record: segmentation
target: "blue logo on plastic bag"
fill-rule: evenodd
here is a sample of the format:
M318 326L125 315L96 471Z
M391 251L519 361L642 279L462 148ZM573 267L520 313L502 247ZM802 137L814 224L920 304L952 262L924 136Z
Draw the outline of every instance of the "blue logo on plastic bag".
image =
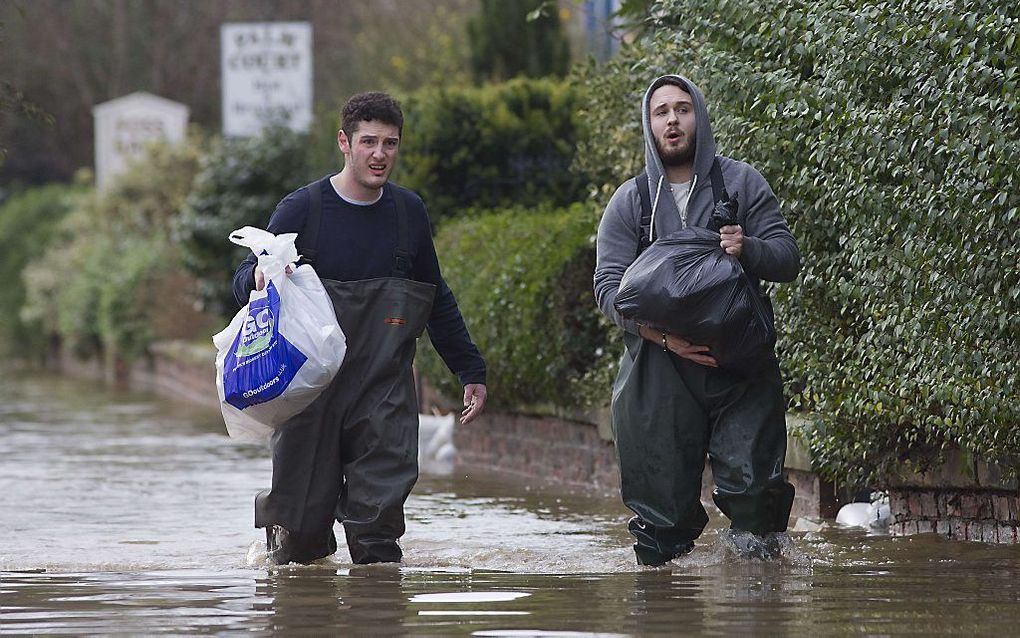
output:
M279 334L280 296L275 286L271 281L267 287L267 296L249 303L247 316L224 361L223 382L226 402L240 409L272 400L284 392L307 357Z

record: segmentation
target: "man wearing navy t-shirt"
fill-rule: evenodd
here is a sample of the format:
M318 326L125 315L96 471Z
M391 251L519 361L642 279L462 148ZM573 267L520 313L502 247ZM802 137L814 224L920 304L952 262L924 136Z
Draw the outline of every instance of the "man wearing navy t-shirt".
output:
M426 328L434 347L465 388L461 424L469 423L481 413L486 401L485 362L468 333L456 301L441 274L425 206L415 193L387 182L398 155L403 119L398 102L382 92L355 94L344 107L337 141L346 163L341 171L288 194L278 205L267 226L270 233L298 233L297 247L304 260L313 264L332 300L349 349L334 383L311 406L279 428L272 437L273 486L256 497L255 525L266 529L269 558L274 563L310 562L336 552L333 520L342 522L354 563L397 562L403 557L397 541L404 532L403 505L417 478L417 400L411 371L417 338ZM250 292L266 285L252 254L236 270L233 287L238 303L247 303Z

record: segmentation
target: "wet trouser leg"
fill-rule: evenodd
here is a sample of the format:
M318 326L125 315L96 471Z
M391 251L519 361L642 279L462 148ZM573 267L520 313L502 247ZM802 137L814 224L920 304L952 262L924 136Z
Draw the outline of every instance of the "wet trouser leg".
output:
M360 563L399 561L402 556L397 540L404 533L403 505L417 478L417 402L411 369L416 339L422 332L430 310L434 286L414 282L390 279L340 283L324 280L348 340L348 348L343 365L332 385L311 406L278 429L271 439L273 462L273 487L256 498L256 527L276 525L287 529L285 558L297 562L307 562L335 553L337 545L332 529L334 519L343 522L353 562Z
M708 519L700 500L702 474L706 453L710 456L717 483L716 502L731 519L735 528L758 532L785 530L794 489L781 477L785 452L785 418L778 367L748 378L725 371L700 366L666 352L635 335L625 335L626 349L613 392L612 419L621 476L623 502L637 515L630 525L639 556L657 556L663 561L689 548L689 544L702 533Z
M339 500L335 502L335 518L343 523L349 550L354 563L399 562L403 556L397 541L405 531L403 506L418 477L418 426L417 405L411 410L403 398L408 391L414 392L413 378L409 371L405 379L400 380L399 388L374 385L360 401L361 409L355 410L357 416L346 421L341 452L346 480Z
M711 406L712 424L708 451L715 485L713 501L731 521L731 528L761 534L786 531L794 497L794 488L783 476L786 447L785 403L778 363L773 359L753 375L743 376L719 370L711 370L705 378L705 402Z
M270 442L273 465L272 488L259 494L255 503L255 527L277 525L288 530L284 562L291 561L305 563L333 554L338 547L332 529L337 499L343 482L343 470L337 450L340 443L341 428L334 409L335 395L328 390L307 408L275 431Z
M637 515L628 527L637 540L635 549L666 560L681 552L702 532L709 519L700 501L700 485L708 439L707 417L690 391L679 379L667 353L660 348L645 347L639 337L628 334L625 338L627 346L614 389L612 405L612 422L620 470L623 502Z

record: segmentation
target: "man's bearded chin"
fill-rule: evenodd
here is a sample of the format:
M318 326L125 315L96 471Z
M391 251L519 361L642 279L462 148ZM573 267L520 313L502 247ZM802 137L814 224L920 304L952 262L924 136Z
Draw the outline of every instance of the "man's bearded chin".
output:
M664 151L661 145L657 142L658 149L660 158L664 166L680 166L692 163L694 159L696 151L696 139L691 139L689 144L684 147L668 151Z

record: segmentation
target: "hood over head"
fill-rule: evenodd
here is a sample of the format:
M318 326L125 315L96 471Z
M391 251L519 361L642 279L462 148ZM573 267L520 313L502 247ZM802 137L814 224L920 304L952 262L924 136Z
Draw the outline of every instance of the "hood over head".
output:
M645 146L645 168L649 181L649 190L653 204L653 215L657 235L662 236L680 228L681 224L679 212L670 191L668 180L650 128L650 99L653 92L665 84L677 84L691 96L694 106L696 121L696 151L693 165L694 183L691 198L702 189L711 187L710 170L716 154L716 149L707 107L702 92L694 83L683 76L672 74L656 78L645 92L642 103L642 123ZM690 224L695 224L696 218L691 215Z

